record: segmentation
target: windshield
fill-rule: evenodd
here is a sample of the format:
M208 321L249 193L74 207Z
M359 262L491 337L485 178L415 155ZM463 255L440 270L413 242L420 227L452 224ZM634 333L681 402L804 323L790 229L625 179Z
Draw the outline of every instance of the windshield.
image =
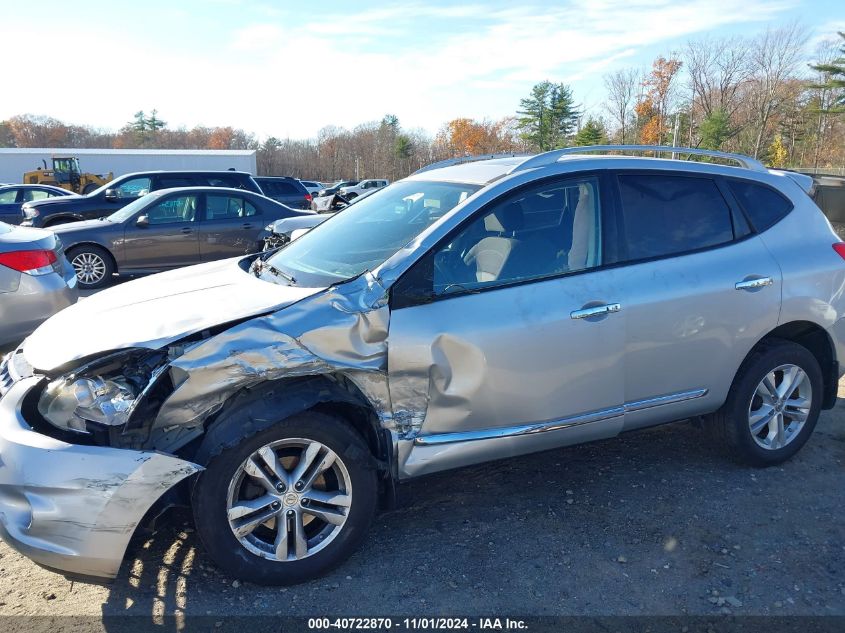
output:
M380 265L446 213L479 189L479 185L413 181L404 181L381 189L345 209L280 250L268 260L269 264L295 278L299 285L327 285L351 278Z
M149 205L152 202L158 198L162 194L150 193L137 199L107 217L107 220L112 222L119 223L123 222L129 219L133 214Z

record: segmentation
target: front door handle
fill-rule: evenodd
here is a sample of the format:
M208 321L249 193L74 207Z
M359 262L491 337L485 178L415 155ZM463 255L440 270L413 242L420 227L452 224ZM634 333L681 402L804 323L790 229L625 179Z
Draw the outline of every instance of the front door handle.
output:
M621 305L617 303L608 304L588 307L577 310L571 312L571 319L582 319L619 312L621 309Z
M250 229L252 228L252 224L250 223L244 223L242 226L243 229Z
M189 227L184 227L181 229L181 233L187 235L191 234L193 229Z
M770 277L757 277L759 278L746 279L735 284L735 288L738 290L757 290L773 284L773 279Z

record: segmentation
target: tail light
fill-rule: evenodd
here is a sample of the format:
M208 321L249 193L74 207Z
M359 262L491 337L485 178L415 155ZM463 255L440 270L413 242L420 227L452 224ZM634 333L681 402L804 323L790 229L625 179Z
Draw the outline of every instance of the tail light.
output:
M0 264L19 272L35 276L44 275L53 272L53 265L58 260L55 252L48 250L27 250L25 251L16 251L4 253L0 253Z
M845 242L839 242L831 245L838 255L844 259L845 259Z
M310 203L313 199L312 195L310 193L306 193L305 198L306 201Z

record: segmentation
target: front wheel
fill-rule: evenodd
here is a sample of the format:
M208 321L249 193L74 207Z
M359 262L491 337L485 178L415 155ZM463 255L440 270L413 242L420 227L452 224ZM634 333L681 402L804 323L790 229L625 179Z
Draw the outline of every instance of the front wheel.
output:
M765 466L778 464L790 458L806 443L816 424L821 410L823 383L821 370L815 356L801 345L785 340L766 341L745 362L736 376L725 405L707 421L710 432L723 441L733 456L739 461L757 466Z
M192 500L196 529L207 550L218 565L234 577L263 585L284 585L306 581L318 576L339 564L355 551L365 536L375 511L377 500L377 480L368 449L360 435L339 419L314 412L308 412L284 420L214 457L195 485Z
M85 245L70 249L67 256L76 273L80 288L85 289L94 289L101 288L109 283L115 271L115 266L110 254L103 249L92 245Z

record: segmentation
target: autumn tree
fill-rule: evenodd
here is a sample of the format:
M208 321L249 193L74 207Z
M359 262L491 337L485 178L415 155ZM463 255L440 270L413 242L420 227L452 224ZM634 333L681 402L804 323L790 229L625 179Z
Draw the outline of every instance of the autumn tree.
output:
M767 161L770 167L777 168L784 168L787 164L789 153L783 142L782 138L778 133L775 137L768 149L768 157Z
M533 87L530 96L521 100L518 122L524 140L541 152L564 146L575 128L580 112L575 103L571 88L562 83L556 84L544 80Z
M642 85L644 92L634 108L640 123L640 138L643 143L657 145L663 143L666 136L667 122L674 94L675 80L682 63L675 57L666 58L660 56L653 62L652 71L645 78Z

